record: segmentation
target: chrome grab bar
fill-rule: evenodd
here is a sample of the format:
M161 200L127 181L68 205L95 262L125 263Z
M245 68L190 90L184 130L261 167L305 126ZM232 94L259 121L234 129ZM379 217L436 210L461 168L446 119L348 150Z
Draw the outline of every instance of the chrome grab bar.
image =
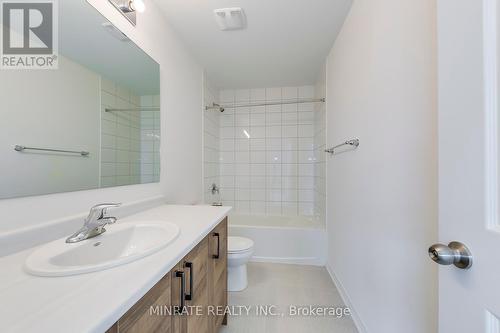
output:
M331 148L325 150L326 153L334 154L335 153L335 149L337 149L344 146L352 146L353 148L357 148L360 144L360 143L359 139L353 139L344 142Z
M87 151L80 151L62 150L56 149L40 148L23 146L19 145L15 145L14 150L20 152L27 150L46 151L51 152L70 153L78 154L85 157L90 155L91 154Z

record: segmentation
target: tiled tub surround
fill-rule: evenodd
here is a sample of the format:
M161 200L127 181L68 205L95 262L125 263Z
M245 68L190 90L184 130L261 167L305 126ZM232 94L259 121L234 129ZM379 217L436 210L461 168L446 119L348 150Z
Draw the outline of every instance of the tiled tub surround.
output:
M326 148L326 103L316 103L314 106L314 136L313 143L315 160L314 163L314 214L315 220L323 224L326 224L326 161L327 155L324 151ZM315 89L316 98L322 98L326 96L326 79L325 75L326 71L322 71L321 76L317 82Z
M220 117L221 113L213 110L209 111L203 111L204 149L204 202L207 204L211 204L220 199L220 198L212 196L211 189L212 184L220 185L219 168L219 164L220 140L219 135ZM219 92L205 77L204 82L204 96L203 94L204 105L211 105L214 103L219 103Z
M219 113L220 131L220 179L222 199L225 205L234 206L234 214L301 216L313 217L315 213L315 196L314 192L315 178L315 126L314 103L238 108L226 108L225 113ZM259 102L276 102L316 97L315 86L304 86L300 87L283 87L262 89L222 90L219 99L222 104Z
M107 187L159 181L159 157L160 113L156 111L133 111L105 112L105 108L133 108L159 106L159 96L138 96L126 88L102 77L101 85L101 187Z

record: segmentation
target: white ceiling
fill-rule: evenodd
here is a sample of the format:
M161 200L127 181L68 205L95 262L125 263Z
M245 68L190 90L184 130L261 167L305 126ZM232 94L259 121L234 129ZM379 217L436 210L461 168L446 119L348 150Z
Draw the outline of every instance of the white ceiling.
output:
M218 88L240 88L297 85L314 83L340 29L353 0L156 0L157 4L162 8L169 22L204 67L209 78ZM248 25L247 30L231 31L220 31L213 17L213 10L226 7L242 7L246 13Z

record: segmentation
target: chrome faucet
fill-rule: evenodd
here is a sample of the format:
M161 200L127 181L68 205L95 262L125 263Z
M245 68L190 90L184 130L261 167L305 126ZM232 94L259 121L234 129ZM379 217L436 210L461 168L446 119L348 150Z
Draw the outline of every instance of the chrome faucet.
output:
M95 237L105 232L107 230L103 227L106 225L115 223L118 219L115 217L109 217L105 216L107 208L119 207L122 203L108 203L104 204L99 204L92 207L89 214L85 220L82 228L66 239L66 243L74 243L82 241L90 238Z

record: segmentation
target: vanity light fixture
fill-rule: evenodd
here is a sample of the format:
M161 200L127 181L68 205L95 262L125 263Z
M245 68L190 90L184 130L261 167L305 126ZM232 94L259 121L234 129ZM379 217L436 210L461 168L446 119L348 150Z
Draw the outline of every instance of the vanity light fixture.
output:
M137 12L144 12L146 8L144 0L108 0L117 10L135 26L136 22Z

